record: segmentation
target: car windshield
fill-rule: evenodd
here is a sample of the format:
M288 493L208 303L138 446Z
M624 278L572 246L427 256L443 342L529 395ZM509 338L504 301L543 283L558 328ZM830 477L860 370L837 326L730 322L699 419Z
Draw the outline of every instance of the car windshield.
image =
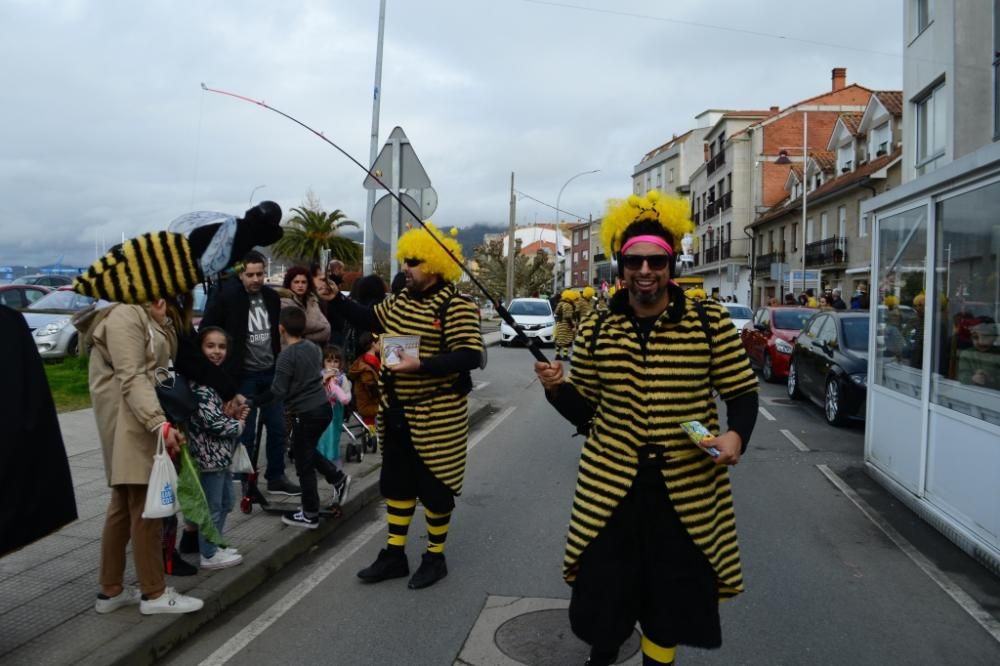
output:
M94 302L92 297L86 296L67 290L59 290L47 294L30 305L28 309L39 310L79 310Z
M551 309L549 303L542 301L515 301L511 303L509 310L511 315L534 316L547 316L551 315Z
M32 284L35 279L35 276L23 276L13 280L12 284Z
M847 317L842 319L843 341L844 348L856 351L864 351L868 349L869 318L865 316L863 317Z
M729 313L731 318L736 319L752 319L752 312L748 307L736 305L727 305L725 306Z
M810 317L815 313L811 311L781 310L772 310L772 320L774 328L786 330L801 330Z

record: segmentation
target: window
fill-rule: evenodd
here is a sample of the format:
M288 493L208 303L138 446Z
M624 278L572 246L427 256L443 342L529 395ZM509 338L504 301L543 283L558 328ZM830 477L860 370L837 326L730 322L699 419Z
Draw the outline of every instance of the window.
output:
M575 263L578 262L579 258L578 257L579 253L577 252L573 252L572 260L574 264Z
M837 153L837 169L838 173L843 173L853 170L854 153L853 144L849 143L839 147Z
M574 231L573 234L573 243L574 245L579 243L580 241L579 235L579 231Z
M792 224L792 235L791 239L792 243L792 251L798 251L799 228L798 230L799 225L797 222Z
M768 233L768 243L769 251L773 253L776 249L774 239L774 231L770 230Z
M828 216L826 212L822 212L820 216L820 241L829 238L828 229Z
M946 137L946 102L943 92L945 84L940 84L927 94L915 102L916 120L916 166L917 175L922 175L935 169L939 160L945 153Z
M674 170L675 169L671 168L668 171L668 182L673 184L674 180Z
M582 252L582 260L586 262L589 258L589 251L585 250L583 251Z
M805 241L807 245L814 241L814 227L813 218L809 217L806 221L806 237Z
M869 152L869 159L873 159L889 153L891 148L891 138L890 123L888 120L874 129L870 132Z
M866 238L868 234L868 213L862 214L861 212L862 204L866 199L858 200L858 238Z
M838 225L837 238L846 238L847 234L846 227L847 226L846 209L845 205L838 207Z
M589 238L589 228L585 228L587 229L582 230L582 240L588 240Z
M779 251L784 252L786 244L786 227L781 225L780 230L780 242Z
M914 24L914 36L918 35L931 24L931 19L932 0L913 0Z

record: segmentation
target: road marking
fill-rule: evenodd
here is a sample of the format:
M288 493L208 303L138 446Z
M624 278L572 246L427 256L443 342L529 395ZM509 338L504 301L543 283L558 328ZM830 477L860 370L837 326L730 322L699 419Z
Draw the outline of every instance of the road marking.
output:
M785 429L781 429L780 432L799 450L803 452L808 452L810 451L809 447L800 440L793 434L789 430Z
M935 565L921 553L900 533L872 509L869 504L826 465L817 465L818 469L877 527L933 581L998 642L1000 642L1000 623L988 612Z
M776 418L772 415L763 407L759 405L759 411L767 420L772 421L776 421Z
M469 440L467 449L470 451L481 441L488 435L505 419L516 409L516 406L511 406L498 414L492 417L488 423L478 430L475 436Z
M385 531L384 520L374 522L361 532L356 537L319 566L306 578L291 590L275 604L223 644L214 652L201 662L200 666L220 666L226 663L291 609L354 554L376 536Z
M474 383L473 391L474 390L480 390L484 388L490 384L490 382L488 381L478 381Z

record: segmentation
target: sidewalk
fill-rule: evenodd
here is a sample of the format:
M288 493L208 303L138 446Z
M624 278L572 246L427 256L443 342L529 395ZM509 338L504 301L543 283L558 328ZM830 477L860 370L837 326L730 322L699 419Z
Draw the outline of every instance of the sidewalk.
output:
M193 614L142 616L135 607L100 616L93 609L97 592L101 534L109 495L92 409L60 414L59 419L74 482L79 519L57 532L21 550L0 559L0 663L7 664L147 664L205 624L335 530L351 515L379 498L378 485L379 454L366 454L362 462L344 465L353 480L343 519L324 519L317 530L303 530L283 525L278 517L255 506L252 514L242 514L237 506L227 519L226 539L245 556L238 567L186 577L167 577L167 585L205 600L205 608ZM470 427L474 428L491 413L491 405L473 396L469 397ZM297 498L284 498L268 496L272 503L297 508ZM330 503L331 488L320 482L321 503ZM126 583L136 582L130 555L125 577ZM497 343L499 333L483 335L489 345ZM285 470L294 479L294 465Z

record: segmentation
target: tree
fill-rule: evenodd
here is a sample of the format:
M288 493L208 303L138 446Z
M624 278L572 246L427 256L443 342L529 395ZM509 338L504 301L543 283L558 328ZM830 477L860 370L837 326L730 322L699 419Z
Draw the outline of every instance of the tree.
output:
M538 294L549 292L552 281L552 265L548 254L540 250L533 256L520 255L520 241L515 245L514 282L514 297L528 297ZM505 253L503 240L492 240L476 248L475 256L479 266L478 278L495 298L503 298L506 291L507 257Z
M272 246L272 254L294 261L308 264L318 262L323 249L330 249L330 259L339 259L349 265L356 265L362 256L361 247L351 240L339 234L338 229L347 226L359 227L357 223L347 218L340 208L328 213L322 210L318 198L310 191L303 206L290 209L294 215L284 225L284 236Z

